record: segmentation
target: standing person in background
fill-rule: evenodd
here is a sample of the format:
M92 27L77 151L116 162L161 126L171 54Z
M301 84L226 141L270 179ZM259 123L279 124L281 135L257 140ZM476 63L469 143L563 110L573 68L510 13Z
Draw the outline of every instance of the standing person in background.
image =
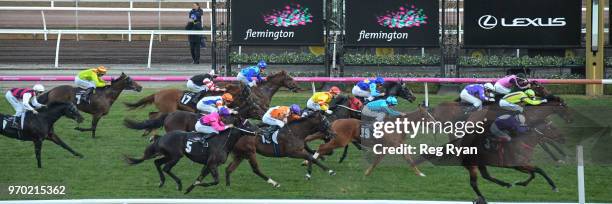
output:
M200 7L199 3L195 3L192 5L192 9L189 13L189 22L187 23L186 30L190 30L195 31L203 30L202 21L203 10ZM199 64L200 55L201 41L201 35L189 35L188 38L190 47L190 51L192 59L192 64Z

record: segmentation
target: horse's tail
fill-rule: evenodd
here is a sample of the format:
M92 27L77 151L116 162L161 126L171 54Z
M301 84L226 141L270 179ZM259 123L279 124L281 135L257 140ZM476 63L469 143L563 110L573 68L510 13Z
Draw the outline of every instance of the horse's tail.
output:
M148 145L144 152L144 155L140 158L133 158L129 157L126 155L124 155L125 162L130 165L135 165L141 163L146 160L151 159L157 156L159 152L158 149L158 145L159 137L157 136L153 136L153 140L155 141L149 145Z
M134 120L128 119L124 119L124 124L127 128L139 130L150 129L154 129L161 128L163 125L165 120L169 113L165 113L154 119L151 119L140 122Z
M138 101L134 103L132 103L124 102L124 103L128 108L130 110L134 110L134 109L143 107L151 104L154 102L155 94L152 94L148 96L143 98Z
M47 104L48 102L49 97L49 93L51 91L46 92L38 96L37 96L36 100L37 98L37 102L39 102L41 104Z

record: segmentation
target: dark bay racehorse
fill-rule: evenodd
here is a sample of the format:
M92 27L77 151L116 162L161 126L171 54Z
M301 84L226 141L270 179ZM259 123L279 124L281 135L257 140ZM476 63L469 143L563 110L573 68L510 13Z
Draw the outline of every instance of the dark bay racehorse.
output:
M187 146L187 137L193 133L182 131L171 131L162 137L155 137L154 142L147 147L142 158L132 158L125 156L126 162L131 165L138 164L146 160L152 159L161 156L161 158L156 159L154 163L159 174L160 180L159 188L163 186L165 182L164 172L174 179L177 185L178 191L182 190L182 183L180 179L170 171L183 156L187 156L190 160L204 165L200 175L194 183L189 187L185 193L189 193L196 186L208 186L217 185L219 181L218 167L225 162L229 153L234 147L237 141L244 136L255 134L251 131L257 127L253 126L248 121L237 118L232 118L234 125L239 128L230 128L219 133L219 135L213 136L207 139L207 149L203 155L196 155L192 154L187 150L192 148ZM210 183L202 183L203 178L209 174L212 174L214 181ZM200 144L195 142L193 145Z
M123 73L117 78L112 80L110 85L102 88L97 88L90 98L90 103L84 102L77 104L78 109L92 115L91 128L83 128L77 127L74 129L81 131L92 131L92 137L95 138L96 134L96 130L99 120L109 112L112 105L117 99L123 90L134 90L139 92L143 89L139 84ZM76 98L75 98L78 88L68 85L63 85L54 88L38 97L38 101L42 103L47 104L54 102L69 102L76 103Z
M552 129L545 128L548 124L545 119L552 114L559 114L564 118L570 117L568 108L562 100L555 96L548 96L549 102L536 106L526 106L525 109L526 124L533 128L529 132L518 137L514 137L510 143L498 144L500 151L488 151L485 147L486 139L491 133L488 128L495 120L488 120L484 126L486 131L482 134L468 134L461 138L448 142L456 146L467 147L476 147L478 150L478 154L472 155L464 155L458 158L454 157L437 157L429 155L424 155L415 162L418 164L426 160L432 161L435 163L441 160L456 160L458 165L462 165L470 173L470 184L474 191L478 196L475 203L488 203L478 188L477 183L478 171L483 178L505 187L511 187L512 184L502 181L490 175L487 170L487 166L507 168L512 168L525 173L528 173L530 177L526 180L515 184L526 186L534 177L536 173L542 175L552 187L554 191L558 191L552 179L541 169L530 164L530 160L535 146L539 144L546 135L553 135L551 137L558 137Z
M402 81L398 82L390 81L386 81L382 86L384 90L385 95L384 97L390 96L394 96L405 99L406 100L410 102L415 102L416 98L409 87L408 88L407 84Z
M41 159L41 155L42 143L44 139L50 140L70 152L75 156L81 157L83 156L75 151L61 140L58 135L54 133L53 129L55 122L63 116L67 117L81 123L83 119L76 107L71 103L53 102L38 110L38 114L29 111L24 114L25 118L23 126L23 130L17 130L12 128L0 126L0 133L8 137L24 141L32 141L34 145L38 168L42 168ZM0 123L4 122L3 118L12 117L9 115L0 114Z

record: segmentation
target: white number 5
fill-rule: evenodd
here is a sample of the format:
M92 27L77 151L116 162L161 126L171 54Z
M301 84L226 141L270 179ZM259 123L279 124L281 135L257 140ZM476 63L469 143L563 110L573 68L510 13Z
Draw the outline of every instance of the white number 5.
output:
M188 153L192 152L191 151L191 148L192 142L190 141L189 140L186 144L185 152L186 151Z

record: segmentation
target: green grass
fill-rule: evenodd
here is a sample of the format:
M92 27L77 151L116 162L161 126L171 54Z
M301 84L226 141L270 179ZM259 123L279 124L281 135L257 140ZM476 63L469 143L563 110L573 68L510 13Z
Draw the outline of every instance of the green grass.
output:
M43 169L36 169L32 142L22 142L0 136L0 188L0 200L15 199L71 199L94 198L277 198L300 199L396 199L419 200L472 200L475 196L469 185L467 172L462 167L443 167L427 164L420 167L427 177L416 177L405 163L397 158L389 157L368 177L362 176L367 164L364 154L351 147L348 158L343 164L337 164L341 151L337 152L324 162L338 173L334 178L314 166L313 179L307 182L304 178L305 170L296 159L258 157L262 171L280 183L282 187L275 189L251 173L248 163L244 162L234 173L231 188L222 185L206 188L197 188L188 196L176 190L174 182L168 177L165 187L157 188L158 177L151 160L136 166L127 166L122 159L123 154L140 157L148 141L140 136L141 132L122 127L122 118L144 119L151 107L136 111L126 111L121 101L134 101L155 90L147 90L143 93L124 92L112 109L111 113L102 119L98 128L98 139L92 139L88 133L81 133L74 130L75 122L63 119L56 124L56 130L66 143L86 156L80 160L49 141L43 144ZM529 187L516 187L506 189L479 178L479 185L484 195L491 201L554 201L577 202L577 183L575 162L564 165L543 164L542 166L558 185L560 192L555 194L541 177L537 177ZM586 165L587 202L612 202L612 180L609 175L612 171L612 167L601 165ZM6 185L50 185L66 185L67 196L22 196L6 195ZM183 181L185 187L191 183L199 173L201 166L184 158L173 170ZM564 96L572 107L599 107L612 105L612 97L593 98L581 96ZM274 104L304 103L308 96L304 93L297 94L281 92L274 99ZM491 173L502 180L515 181L526 178L525 174L506 169L491 168ZM455 96L442 96L432 95L431 104L452 100ZM11 109L3 99L0 105L1 113L12 113ZM400 105L400 110L406 111L413 110L415 104ZM88 120L81 126L88 126ZM609 113L599 118L609 117ZM420 101L424 96L418 95Z

